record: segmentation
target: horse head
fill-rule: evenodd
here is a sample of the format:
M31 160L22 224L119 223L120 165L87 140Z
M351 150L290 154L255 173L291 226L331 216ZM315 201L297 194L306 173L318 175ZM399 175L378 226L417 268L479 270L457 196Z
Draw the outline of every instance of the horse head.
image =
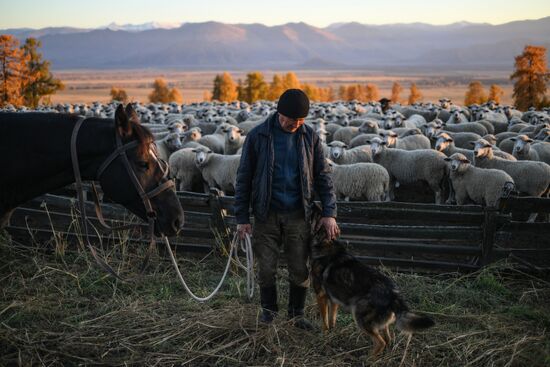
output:
M117 144L117 148L99 168L97 176L106 197L115 202L120 204L145 221L153 219L155 224L155 234L175 235L183 225L183 210L175 193L173 182L169 179L168 164L158 157L153 136L149 130L140 124L139 118L130 104L125 109L120 104L115 113L115 137Z

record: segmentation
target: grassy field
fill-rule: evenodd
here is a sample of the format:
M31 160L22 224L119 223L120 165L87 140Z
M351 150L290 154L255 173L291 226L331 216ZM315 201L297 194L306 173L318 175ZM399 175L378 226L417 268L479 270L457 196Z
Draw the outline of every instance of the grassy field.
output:
M413 309L426 312L436 320L436 326L426 333L414 335L409 346L405 335L397 335L396 342L376 361L369 357L371 340L360 333L347 313L340 312L336 329L327 335L299 330L289 324L282 315L272 326L259 325L256 320L259 311L257 295L251 302L244 297L244 274L233 273L219 295L209 303L199 304L189 299L177 280L166 256L156 256L145 275L133 283L121 283L101 272L86 251L60 245L41 244L23 245L3 234L0 239L0 279L2 283L0 306L0 365L117 365L262 366L548 366L550 362L550 282L524 273L509 264L501 263L472 274L424 275L384 270L398 283ZM200 260L179 254L180 265L195 290L205 292L213 287L222 271L223 259L213 254ZM122 272L139 268L140 256L125 245L109 255L109 262ZM308 295L306 314L316 325L320 325L313 297ZM281 307L286 301L285 282L281 282ZM281 269L281 278L286 278L285 270Z
M67 87L52 97L53 103L90 103L94 101L109 102L109 93L112 86L126 89L131 99L143 102L148 102L147 96L152 89L152 84L155 78L161 77L177 87L182 93L185 103L202 101L205 91L211 91L213 79L218 72L214 71L103 70L78 70L74 71L58 71L54 73L56 77L61 79ZM450 98L458 104L462 104L468 83L474 80L479 80L483 82L487 92L491 84L499 84L505 91L502 102L507 104L512 102L512 86L509 79L509 73L500 71L489 72L485 71L476 72L468 71L461 71L441 73L434 72L417 73L383 73L379 71L340 71L336 70L326 71L312 71L305 70L295 72L301 82L316 84L323 87L331 86L337 91L339 86L347 84L365 83L373 83L378 85L381 97L390 97L392 83L397 80L405 89L401 96L405 101L409 94L408 90L411 82L417 83L424 96L423 101L437 101L441 98L446 97ZM263 70L266 81L271 82L274 73L282 74L286 71ZM246 71L230 71L235 81L246 78Z

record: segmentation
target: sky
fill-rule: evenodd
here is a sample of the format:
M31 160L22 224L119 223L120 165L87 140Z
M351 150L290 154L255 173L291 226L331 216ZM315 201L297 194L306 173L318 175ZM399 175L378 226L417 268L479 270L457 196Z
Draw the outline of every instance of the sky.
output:
M550 16L550 0L456 0L452 1L438 0L411 1L403 0L291 0L264 1L258 0L157 0L153 1L137 0L95 0L91 1L69 0L0 0L0 29L13 28L38 28L64 26L91 28L105 26L113 22L120 24L139 24L152 21L166 23L217 21L227 23L260 23L271 26L293 22L304 22L317 27L324 27L332 23L353 21L369 24L411 23L418 22L440 25L463 21L481 23L500 24L516 20L537 19Z

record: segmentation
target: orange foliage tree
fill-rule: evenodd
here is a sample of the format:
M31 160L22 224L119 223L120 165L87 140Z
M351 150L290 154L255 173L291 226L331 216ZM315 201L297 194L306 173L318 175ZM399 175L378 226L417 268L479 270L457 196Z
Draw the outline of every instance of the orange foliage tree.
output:
M110 93L111 99L112 101L116 101L124 103L127 103L129 98L127 93L124 89L115 87L113 86L111 89Z
M419 89L416 85L416 83L412 83L410 89L410 93L408 99L408 104L411 105L419 101L423 98L422 94Z
M249 103L254 102L258 100L266 99L268 94L268 86L264 79L263 73L259 72L252 72L248 73L246 79L242 88L242 99Z
M366 102L377 101L379 100L379 90L376 84L369 83L366 85L365 92L365 98Z
M153 86L153 90L148 96L150 102L155 103L166 103L173 102L182 103L183 99L181 93L175 88L169 89L167 82L164 79L160 78L155 80Z
M515 101L515 106L520 110L526 110L530 107L540 107L543 102L547 87L546 83L549 79L546 56L546 48L532 45L526 45L522 54L515 57L515 72L509 77L513 80L515 80L513 92L513 96Z
M233 80L231 76L228 72L224 72L224 73L220 75L216 75L214 82L214 86L212 94L212 99L224 102L231 102L237 100L238 94L237 88L237 84Z
M27 63L30 59L19 46L19 41L14 37L10 35L0 35L0 105L10 104L17 105L21 105L25 102L21 92L27 77Z
M403 91L403 87L398 82L394 82L392 86L390 101L393 103L399 103L400 99L400 95L402 92Z
M490 85L488 100L493 101L498 104L500 104L502 96L504 95L504 93L503 89L499 86L495 84Z
M465 94L465 98L464 103L465 105L480 104L487 102L487 95L481 82L479 81L471 81Z

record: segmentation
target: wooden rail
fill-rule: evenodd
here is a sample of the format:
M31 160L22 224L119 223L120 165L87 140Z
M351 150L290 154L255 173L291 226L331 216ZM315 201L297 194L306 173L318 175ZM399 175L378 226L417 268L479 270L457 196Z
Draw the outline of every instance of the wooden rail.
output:
M517 215L534 212L550 214L550 198L522 198L512 197L501 201L499 209L476 206L458 206L395 202L338 202L338 221L342 231L341 238L349 243L351 251L367 263L403 268L427 269L438 271L472 271L497 260L510 257L537 269L550 269L550 222L529 223L515 220ZM185 224L180 236L171 239L172 244L183 251L198 252L207 252L228 241L236 225L233 213L234 197L221 195L214 189L208 194L178 191L177 195L185 212ZM69 186L62 190L33 199L15 211L7 229L14 236L48 239L55 233L69 241L79 241L77 214L74 187ZM101 205L105 216L114 225L138 220L119 205L104 201ZM142 226L127 233L132 241L146 243L146 226ZM93 239L116 243L116 234L104 234L99 230L93 233ZM93 204L87 201L86 210L92 226L98 227Z

